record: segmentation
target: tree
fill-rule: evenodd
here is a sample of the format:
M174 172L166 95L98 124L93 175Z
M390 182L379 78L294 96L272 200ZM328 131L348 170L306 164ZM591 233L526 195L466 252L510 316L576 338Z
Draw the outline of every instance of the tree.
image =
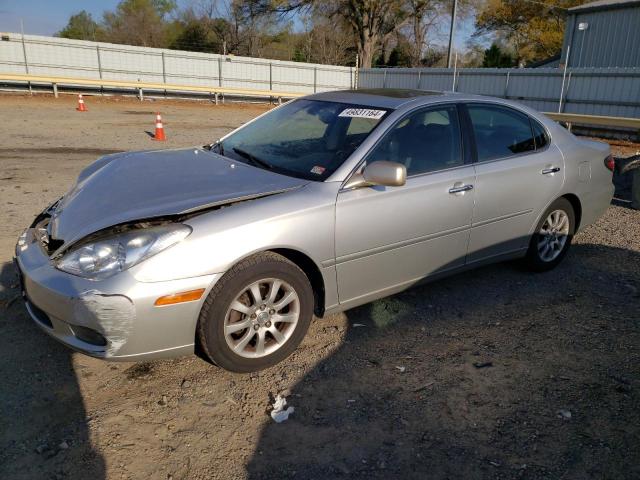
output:
M338 0L329 2L321 2L330 17L341 17L350 28L355 38L359 62L359 66L366 68L370 67L377 48L391 35L404 25L408 19L408 14L404 6L404 2L399 0Z
M55 34L57 36L63 38L83 40L88 40L97 41L102 35L102 31L99 25L93 19L90 13L84 10L83 10L78 13L71 16L65 28Z
M444 46L436 46L434 47L428 47L421 60L420 65L423 67L446 67L446 60L447 48Z
M423 52L427 42L427 36L428 32L439 18L443 6L436 0L408 0L407 5L409 16L409 22L413 39L413 43L410 53L410 66L417 67L422 64Z
M465 49L462 54L461 58L459 58L459 63L462 68L478 68L483 66L485 55L486 50L483 46L472 41L468 41Z
M398 33L391 39L383 44L379 52L374 58L372 65L376 67L409 67L413 66L412 63L413 44L409 38L405 37L402 33Z
M383 50L386 61L393 49L397 47L397 37L402 24L394 21L406 17L404 0L393 0L396 14L383 13L384 21L374 19L382 10L382 0L367 1L345 0L331 0L330 4L314 0L302 0L300 4L285 0L191 0L187 7L177 10L174 0L120 0L115 9L104 13L102 22L96 23L87 12L81 12L71 17L67 26L59 34L63 36L125 44L206 52L226 53L247 56L269 57L275 59L334 64L353 65L358 51L356 36L352 24L360 25L359 30L370 30L372 35L364 35L365 41L371 43L370 47L360 45L360 52L367 51L377 53ZM303 19L304 32L294 31L294 21L286 15L286 10ZM406 47L403 43L402 51L397 50L393 61L404 63ZM339 11L347 3L351 3L349 14L343 14ZM408 31L405 43L412 42ZM368 62L365 54L363 61Z
M543 2L532 2L528 0L487 0L479 10L475 20L476 30L475 35L491 34L513 47L518 62L526 62L544 59L557 53L561 50L567 8L584 3L586 0L556 0L553 6Z
M354 38L361 67L370 67L376 51L386 39L404 25L407 20L408 15L405 5L405 0L330 0L326 1L314 0L247 0L243 3L249 4L259 12L276 12L286 15L294 12L298 13L311 10L346 26Z
M197 12L191 7L185 9L178 13L177 18L168 28L169 35L168 48L173 49L202 52L217 53L224 53L224 49L230 29L230 23L222 18L216 17L217 12L209 10L204 4L201 4L201 10Z
M295 61L339 65L353 65L356 55L352 36L343 25L336 25L335 21L320 15L315 11L303 17L303 24L306 29L302 32L293 32L293 27L291 23L274 38L274 46L290 48L293 53L289 58Z
M347 21L351 26L356 38L361 67L370 67L373 56L378 45L395 32L408 20L407 12L402 7L403 2L378 0L361 0L356 2L348 2L349 8L345 11L340 8L334 13L345 15Z
M515 66L514 58L509 53L504 51L494 42L490 47L484 51L484 55L482 63L482 67L489 68L506 68Z
M412 65L411 49L408 43L404 44L400 44L392 49L387 62L386 65L390 67L411 67Z
M169 49L183 50L201 52L217 52L219 49L219 43L210 38L206 28L201 22L195 21L186 24L181 27L177 36L169 45Z
M313 28L312 32L314 41L312 44L312 61L316 63L340 65L355 65L356 49L353 41L353 37L345 26L331 21L332 20L317 14L313 16Z
M117 6L115 12L104 12L103 21L106 35L111 42L134 45L153 47L165 47L167 43L167 23L164 18L176 9L175 1L171 0L122 0Z
M231 5L231 13L237 24L237 31L247 55L252 56L261 56L261 52L265 48L277 22L275 12L269 9L265 9L263 5L257 0L232 0Z
M240 36L240 23L237 17L233 17L236 10L228 3L224 4L226 9L220 9L220 2L216 0L201 0L195 8L190 8L182 12L183 17L186 15L190 21L197 21L203 24L208 33L217 39L222 48L220 48L220 53L231 52L237 54L241 53L239 50L241 41Z

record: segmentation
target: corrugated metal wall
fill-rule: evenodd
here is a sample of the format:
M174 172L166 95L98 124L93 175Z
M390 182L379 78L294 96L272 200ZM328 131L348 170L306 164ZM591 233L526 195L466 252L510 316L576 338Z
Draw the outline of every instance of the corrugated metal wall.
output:
M0 40L0 73L29 74L48 76L168 83L183 85L233 87L237 88L260 89L299 93L311 93L329 90L351 88L355 79L354 68L212 54L110 44L31 35L24 35L9 33Z
M563 83L563 70L554 68L506 69L461 69L456 72L455 89L453 82L453 69L412 69L406 68L382 69L359 69L358 80L358 88L410 88L414 89L455 91L506 98L521 102L540 111L557 112ZM568 69L565 79L562 112L571 113L640 118L640 68L600 69L593 68L577 69Z
M624 8L602 10L570 13L566 25L562 58L566 58L569 44L570 48L568 66L577 68L590 67L601 67L640 68L640 3ZM584 30L578 29L579 23L586 23L588 27Z

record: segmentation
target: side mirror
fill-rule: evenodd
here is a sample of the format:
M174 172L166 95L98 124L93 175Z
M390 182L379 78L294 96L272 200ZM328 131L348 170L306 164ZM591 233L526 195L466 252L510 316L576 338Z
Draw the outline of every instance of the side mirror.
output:
M400 163L388 161L376 161L366 165L362 173L355 173L344 186L344 189L378 185L385 186L403 186L406 182L406 167Z

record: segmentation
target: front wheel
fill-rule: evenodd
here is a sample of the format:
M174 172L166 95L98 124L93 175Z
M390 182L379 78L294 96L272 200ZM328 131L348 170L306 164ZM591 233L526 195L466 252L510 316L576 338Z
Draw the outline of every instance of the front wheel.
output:
M282 256L272 252L264 252L242 261L227 272L218 282L205 300L198 323L198 340L203 353L218 366L234 372L250 372L263 369L282 361L292 353L302 340L308 329L313 315L313 293L307 277L301 269Z
M561 198L554 202L544 213L531 239L525 259L525 263L531 270L540 272L551 270L557 266L568 252L575 230L575 215L573 207L567 199Z

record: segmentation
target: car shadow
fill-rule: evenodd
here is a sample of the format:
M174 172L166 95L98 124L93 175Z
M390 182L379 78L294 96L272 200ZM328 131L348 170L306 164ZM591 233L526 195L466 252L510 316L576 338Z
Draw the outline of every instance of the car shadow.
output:
M479 479L484 478L630 478L640 475L640 414L638 345L640 341L638 314L640 310L640 255L636 251L589 244L574 245L563 263L552 272L531 275L512 262L485 267L422 286L346 312L349 327L341 345L287 392L287 401L296 409L289 419L278 425L269 418L246 468L250 479L289 478L312 479L361 478ZM319 320L331 325L336 317Z
M2 381L0 392L0 479L41 479L55 478L100 479L105 478L105 466L102 456L93 449L90 439L89 422L72 362L72 352L44 334L31 320L21 299L16 270L12 263L6 262L0 268L0 377Z

